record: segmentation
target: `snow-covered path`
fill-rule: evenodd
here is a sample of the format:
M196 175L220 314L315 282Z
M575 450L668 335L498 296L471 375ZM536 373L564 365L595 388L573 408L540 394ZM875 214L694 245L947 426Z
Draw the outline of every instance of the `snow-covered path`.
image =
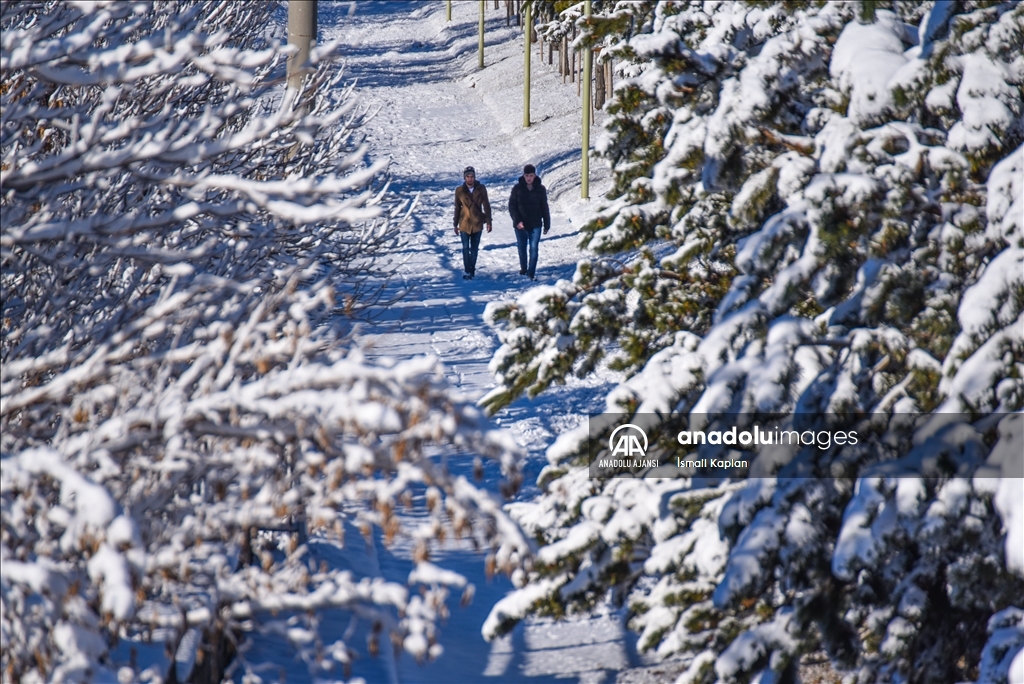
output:
M405 244L400 255L399 284L409 291L404 299L377 313L376 324L363 338L374 355L402 357L433 353L443 361L453 383L474 400L495 385L486 367L498 346L496 336L484 325L483 314L487 302L518 297L530 283L519 271L514 232L507 210L507 197L525 162L535 164L550 192L553 228L541 243L537 285L571 278L580 253L577 232L597 203L579 200L580 105L573 84L563 84L554 68L541 63L534 52L532 127L522 129L522 31L505 25L504 13L488 5L485 70L477 70L477 2L454 2L452 24L445 24L443 2L392 0L385 2L331 4L320 11L323 39L340 39L349 74L357 79L359 103L375 115L364 128L371 156L391 158L392 193L407 200L418 196L418 207L403 229ZM533 401L520 401L497 415L496 421L515 432L522 445L539 457L555 435L576 424L592 409L611 377L598 377L563 388L558 388ZM461 242L452 230L453 194L465 166L472 165L488 190L493 210L494 230L482 238L475 280L462 281ZM607 183L604 168L592 170L592 197L598 197Z
M396 258L404 260L398 274L409 295L380 313L363 338L373 355L403 357L431 353L442 359L453 382L470 398L478 398L494 385L487 368L498 342L482 320L487 302L516 297L529 283L520 275L513 230L507 211L507 196L524 163L535 163L552 197L553 231L542 243L538 279L541 284L571 277L578 257L576 230L594 206L579 199L580 109L575 87L566 83L534 54L532 128L522 129L522 31L505 25L504 11L487 4L486 69L477 70L477 2L454 2L453 22L445 23L443 2L320 3L321 39L341 41L349 75L358 79L359 103L376 114L364 129L371 157L390 157L393 193L403 198L420 197L413 218L402 228L407 242ZM469 608L455 608L440 637L446 653L436 662L420 666L405 653L393 662L383 653L380 659L358 661L352 672L370 681L427 682L474 682L613 681L615 672L636 662L628 635L615 615L565 622L531 621L492 645L483 641L479 630L492 604L512 587L506 578L486 579L481 555L454 549L434 558L464 574L477 586L477 597ZM597 403L610 376L559 389L535 401L522 400L497 415L496 421L513 432L532 455L525 479L530 484L543 464L543 451L557 433L578 423ZM475 280L462 281L460 241L451 228L453 193L467 164L476 167L478 179L488 187L494 215L494 231L483 236ZM407 549L378 545L361 562L377 564L388 579L404 581L411 567ZM605 185L601 177L592 179L592 195L598 196Z
M490 10L487 59L492 72L476 70L476 4L456 3L452 25L446 25L440 3L381 2L358 4L352 16L339 11L322 19L325 39L341 38L349 73L358 79L359 102L377 114L364 129L372 155L392 158L393 190L400 197L420 196L414 219L405 228L407 261L399 274L410 295L387 311L382 320L392 322L371 340L376 352L398 356L432 352L444 360L459 387L475 398L492 383L485 364L493 352L493 337L483 328L481 315L486 302L513 296L527 284L519 274L514 234L506 209L508 193L525 162L537 164L543 175L553 166L551 158L578 155L579 132L552 141L541 135L534 146L521 143L521 85L502 82L512 59L521 58L520 31L504 27L504 17ZM471 165L488 189L494 212L494 231L483 236L476 280L462 282L460 241L451 229L453 190L461 181L461 169ZM542 282L570 276L578 254L575 248L575 228L556 202L553 208L554 229L542 246L539 274ZM579 110L572 88L560 88L565 111Z

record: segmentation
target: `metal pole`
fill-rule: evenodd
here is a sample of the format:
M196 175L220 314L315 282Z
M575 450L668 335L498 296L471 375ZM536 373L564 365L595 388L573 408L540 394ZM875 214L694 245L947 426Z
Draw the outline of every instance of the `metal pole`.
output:
M530 119L530 99L531 77L531 60L532 18L532 2L528 1L525 6L525 20L524 24L525 28L524 36L525 34L524 97L523 122L523 128L529 128L531 124Z
M478 63L478 68L484 68L484 38L485 16L485 0L480 0L479 23Z
M582 142L581 195L582 199L589 199L589 161L591 110L592 106L591 91L592 51L590 47L586 45L583 56L583 79L582 108L583 112L582 129ZM591 0L585 0L584 7L584 15L588 20L591 15Z
M301 90L305 75L303 65L308 62L311 47L315 44L317 31L317 0L288 0L288 43L297 47L298 51L287 59L287 84L289 88Z
M451 23L452 7L452 0L446 0L446 21Z

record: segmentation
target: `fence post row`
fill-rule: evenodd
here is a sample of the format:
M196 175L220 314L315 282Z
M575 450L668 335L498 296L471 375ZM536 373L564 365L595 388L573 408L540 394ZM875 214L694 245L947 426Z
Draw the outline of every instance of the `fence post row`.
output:
M570 37L563 34L559 47L559 71L564 84L566 75L576 84L577 94L582 100L581 183L581 199L589 199L589 166L590 128L597 111L602 109L612 90L612 64L610 59L603 62L596 74L593 69L594 53L599 50L591 46L580 55L580 64L577 68L576 51L569 49ZM523 128L531 127L531 44L534 39L532 0L505 0L506 14L506 25L510 25L512 14L516 15L516 24L524 27L524 65ZM484 68L484 39L486 0L480 0L479 23L478 68ZM584 0L584 15L588 24L592 13L592 0ZM548 65L552 63L555 45L553 41L548 41ZM544 53L544 38L539 36L539 56L543 63ZM451 0L446 0L446 20L451 21ZM572 41L577 37L577 28L572 25ZM494 0L494 8L499 9L499 0ZM577 80L577 69L583 72Z

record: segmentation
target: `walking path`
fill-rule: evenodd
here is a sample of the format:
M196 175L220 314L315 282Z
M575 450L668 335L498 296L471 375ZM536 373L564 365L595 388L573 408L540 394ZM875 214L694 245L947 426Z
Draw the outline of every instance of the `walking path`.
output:
M487 3L485 69L477 70L478 2L453 2L453 22L445 23L443 2L379 2L322 4L319 17L322 40L340 39L349 75L358 79L359 103L377 114L364 129L372 157L391 157L392 190L398 197L420 197L413 217L403 228L405 245L396 258L404 261L398 274L409 295L384 311L363 339L375 355L401 357L435 353L443 362L453 383L468 397L475 400L495 385L487 367L498 345L493 333L482 321L486 303L518 296L530 283L521 275L506 199L525 162L536 164L551 197L553 230L541 243L538 284L571 278L579 253L577 231L596 204L579 200L580 103L575 90L534 52L532 128L522 129L523 54L521 29L505 26L504 12ZM476 600L467 608L455 608L439 639L446 652L438 661L421 666L405 653L393 660L385 648L378 659L357 661L352 672L371 681L416 682L544 682L551 681L612 682L616 671L638 662L629 636L616 614L564 622L530 621L491 645L483 640L479 630L492 604L512 588L505 578L485 579L481 555L453 548L433 558L463 573L477 588ZM612 376L608 376L556 389L533 401L520 400L495 417L531 452L525 482L532 483L543 464L543 451L557 434L576 424L601 404ZM462 281L460 240L452 232L453 192L466 165L474 166L493 203L494 231L483 236L475 280ZM339 564L375 563L389 580L404 581L411 567L407 548L375 546L365 558L335 557ZM608 183L600 177L592 180L592 195L598 197Z
M399 272L410 295L385 315L395 326L374 337L377 350L397 356L433 352L445 361L459 387L475 398L493 383L485 365L494 351L494 337L481 322L486 302L515 297L530 283L520 275L514 235L506 199L525 162L537 165L552 198L553 231L543 240L538 273L540 283L571 277L580 252L576 249L578 222L563 209L587 210L578 199L579 149L579 103L574 91L544 66L535 66L533 118L541 123L525 131L522 127L522 34L516 27L506 28L504 14L489 8L487 28L486 69L477 70L477 3L455 2L452 24L445 23L442 3L410 2L358 3L355 14L320 19L325 39L341 38L349 74L358 80L359 103L377 113L364 129L372 156L392 158L393 192L400 197L420 196L413 220L405 228L407 263ZM462 168L474 165L479 181L487 185L493 207L494 232L483 235L475 280L463 283L460 239L452 232L453 189L462 182Z

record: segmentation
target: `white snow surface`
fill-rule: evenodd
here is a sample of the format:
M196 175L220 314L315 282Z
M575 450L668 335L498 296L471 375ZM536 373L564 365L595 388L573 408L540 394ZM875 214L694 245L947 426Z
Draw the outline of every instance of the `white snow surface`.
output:
M991 237L1000 236L1010 242L1015 242L1020 246L1024 240L1024 146L1020 146L992 169L987 183L988 189L987 217L988 221L987 231Z
M1004 477L998 481L998 488L994 501L1002 519L1006 533L1005 549L1008 569L1020 576L1024 576L1024 479L1017 477ZM1000 423L1000 439L989 458L989 463L1008 469L1015 458L1019 458L1019 447L1024 426L1024 414L1014 413L1004 418Z
M868 122L892 106L892 95L889 89L889 80L904 63L903 27L894 14L886 9L876 12L876 22L870 23L849 22L836 42L830 65L830 73L839 80L840 85L850 98L848 116L860 123Z

